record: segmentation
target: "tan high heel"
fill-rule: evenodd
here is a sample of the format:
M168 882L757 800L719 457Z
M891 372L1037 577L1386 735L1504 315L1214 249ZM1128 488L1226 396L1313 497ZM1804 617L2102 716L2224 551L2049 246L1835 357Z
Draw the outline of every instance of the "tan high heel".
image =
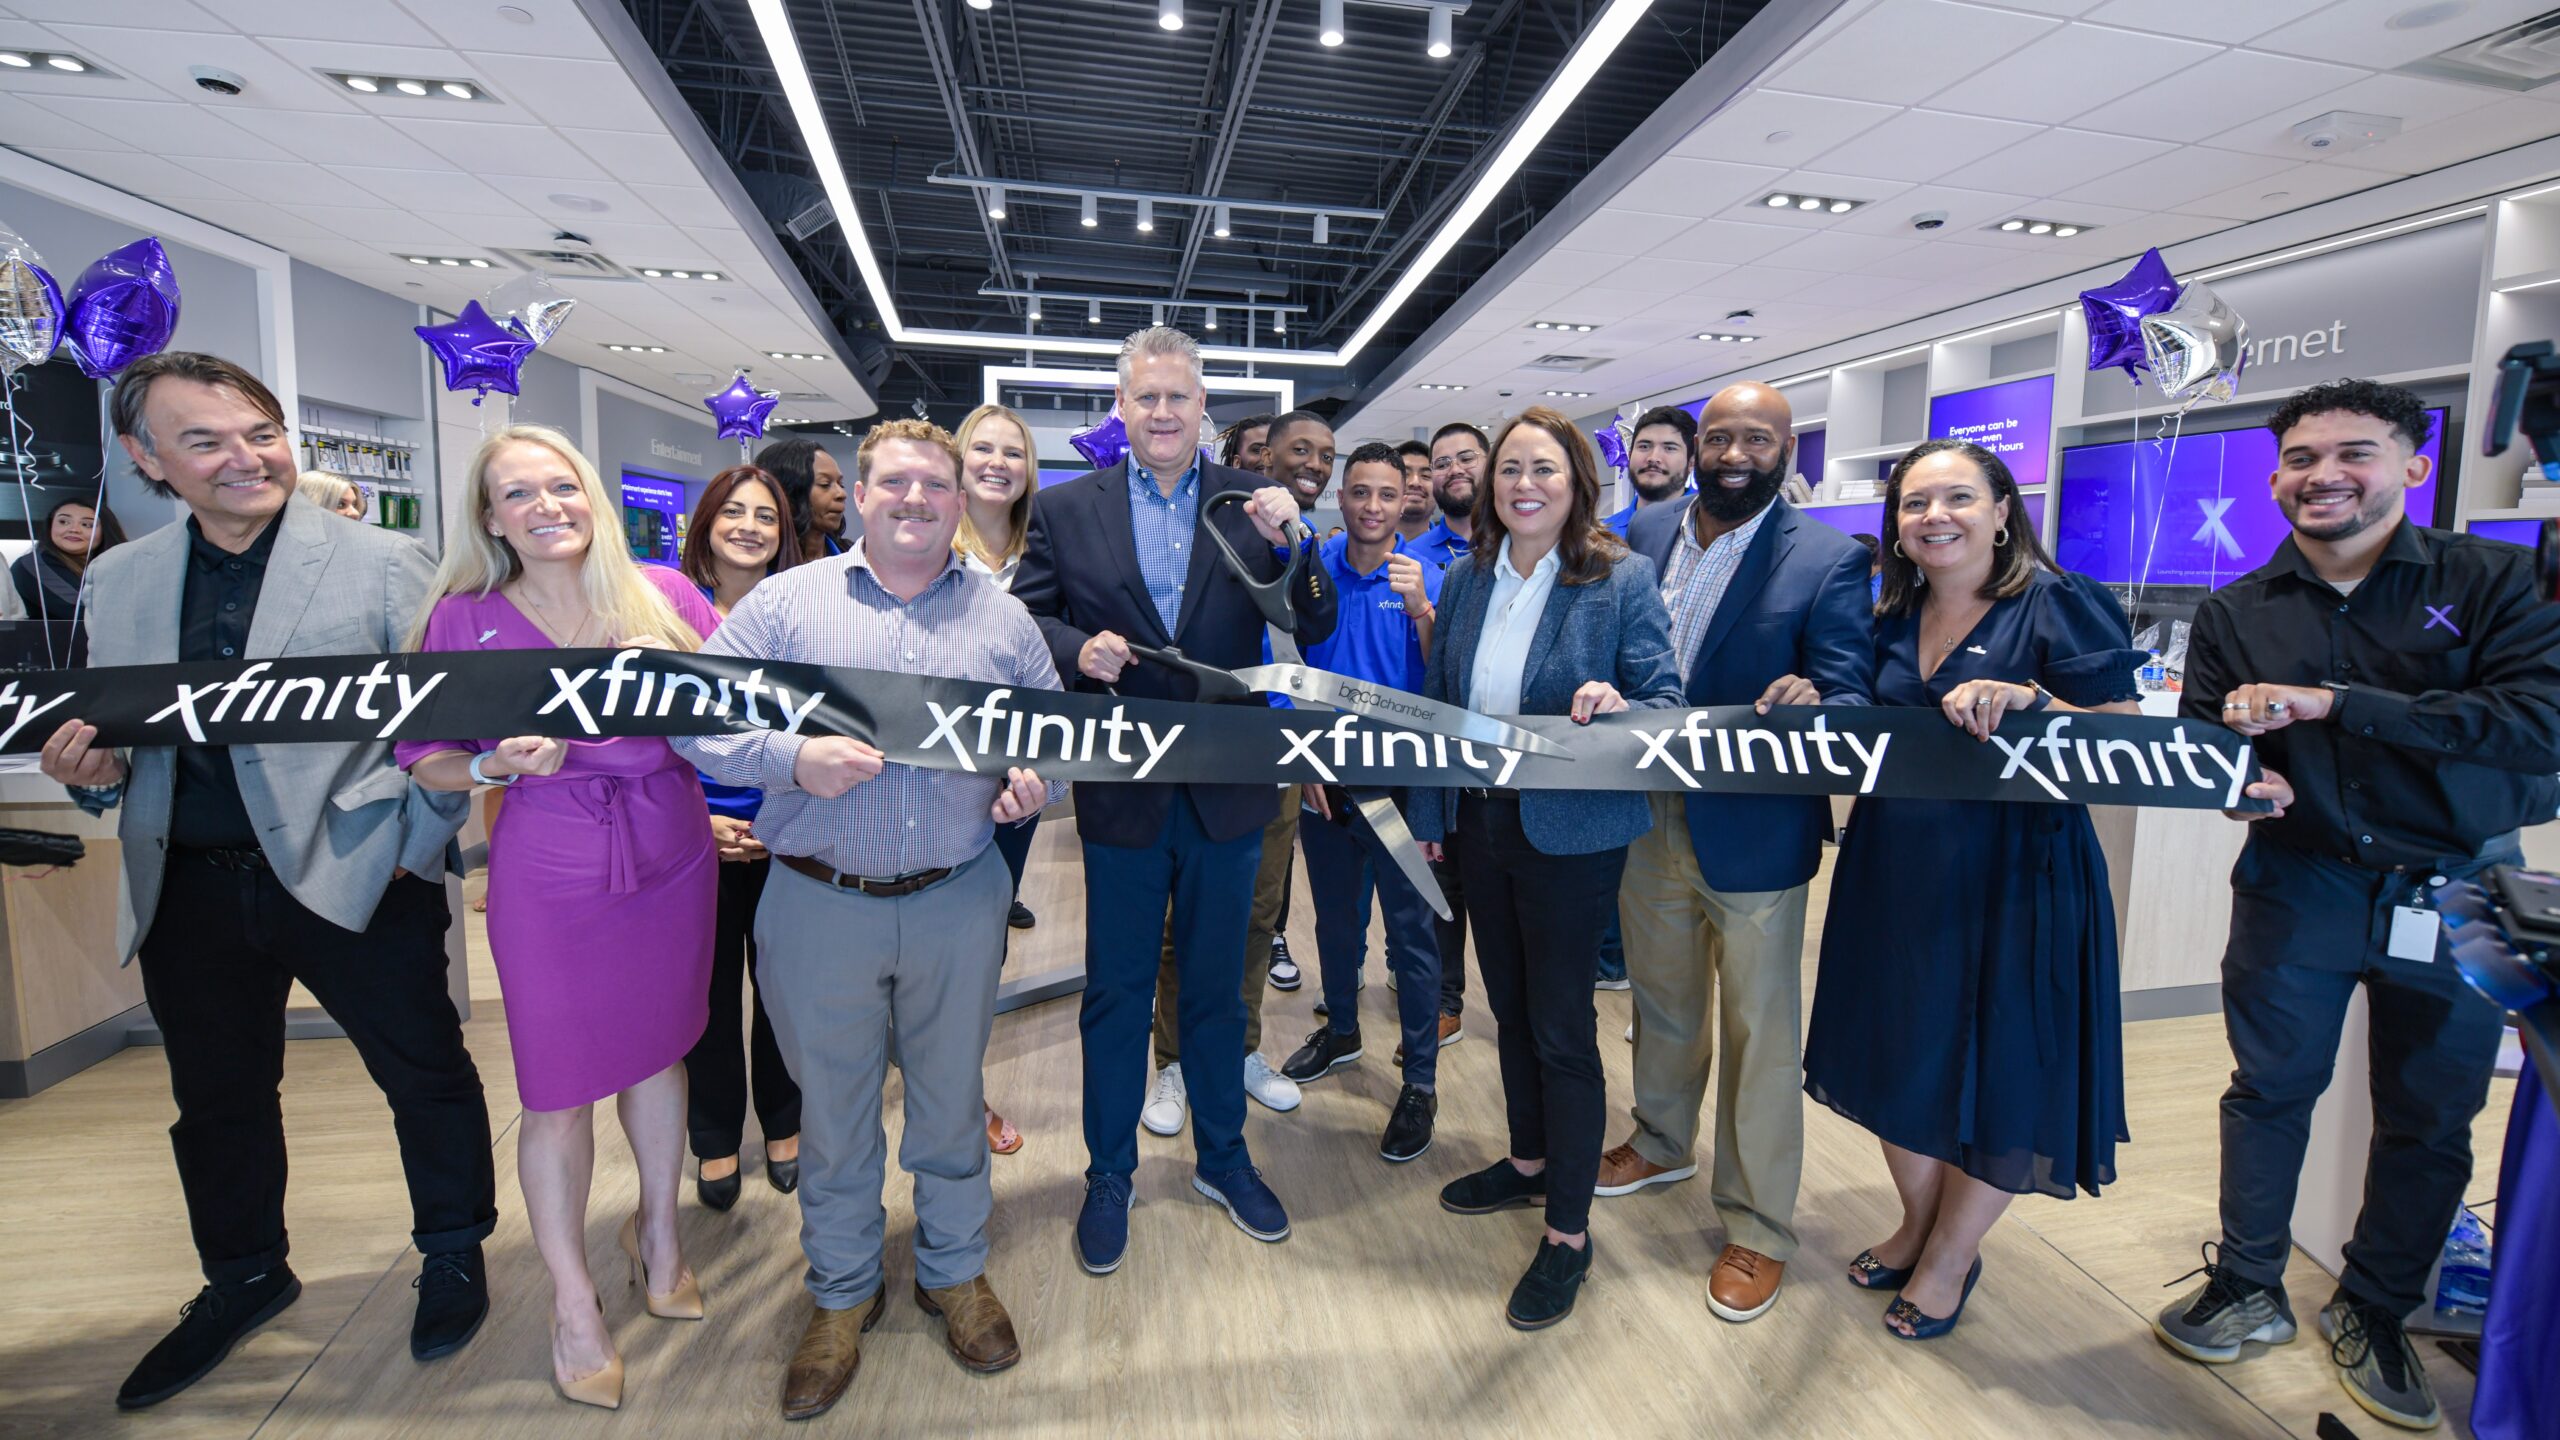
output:
M554 1375L555 1388L564 1400L617 1411L621 1402L624 1377L624 1363L617 1350L602 1369L587 1376L564 1382ZM554 1319L551 1329L555 1351L559 1325Z
M632 1283L642 1288L646 1308L653 1317L696 1321L704 1318L704 1305L697 1279L689 1268L681 1269L676 1288L663 1295L648 1287L646 1265L641 1253L638 1236L638 1215L634 1214L620 1231L620 1245L630 1260Z

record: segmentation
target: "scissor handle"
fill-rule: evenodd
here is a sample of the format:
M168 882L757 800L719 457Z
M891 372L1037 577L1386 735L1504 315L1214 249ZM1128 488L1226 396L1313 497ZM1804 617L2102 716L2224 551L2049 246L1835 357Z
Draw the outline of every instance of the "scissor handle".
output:
M1127 647L1134 656L1192 675L1198 686L1196 700L1202 703L1215 703L1246 698L1256 693L1242 680L1230 671L1192 660L1175 647L1156 648L1132 643Z
M1305 542L1313 533L1302 521L1293 521L1284 533L1289 541L1289 556L1281 575L1273 581L1260 581L1231 546L1222 531L1213 524L1204 527L1233 576L1243 585L1259 612L1269 625L1287 634L1295 634L1297 621L1289 594L1306 553ZM1249 493L1230 489L1210 498L1204 520L1222 505L1247 503Z

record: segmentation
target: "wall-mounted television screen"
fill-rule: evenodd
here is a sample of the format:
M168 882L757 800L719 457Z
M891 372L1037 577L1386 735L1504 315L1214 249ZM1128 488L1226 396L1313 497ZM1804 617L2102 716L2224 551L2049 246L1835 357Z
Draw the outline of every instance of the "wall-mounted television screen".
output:
M1950 438L1969 441L1990 450L2006 465L2020 489L2032 491L2046 484L2051 446L2054 376L2045 375L1936 396L1929 401L1929 438Z
M2498 519L2494 520L2472 520L2466 527L2466 533L2531 549L2538 547L2543 520L2537 519Z
M2278 464L2277 439L2260 425L2246 430L2184 433L2173 438L2066 447L2062 452L2055 557L2061 566L2112 584L2220 587L2264 564L2291 529L2269 492L2269 479ZM2421 524L2432 521L2440 485L2446 409L2430 409L2430 436L2419 451L2435 463L2428 482L2406 492L2406 515Z

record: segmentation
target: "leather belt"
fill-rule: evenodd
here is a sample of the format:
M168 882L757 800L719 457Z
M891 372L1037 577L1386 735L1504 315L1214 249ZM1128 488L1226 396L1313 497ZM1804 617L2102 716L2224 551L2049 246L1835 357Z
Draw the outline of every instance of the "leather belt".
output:
M264 872L273 869L270 860L261 849L253 845L244 847L194 847L172 846L172 852L180 858L193 859L222 870L236 872Z
M806 856L776 855L775 859L786 867L833 887L853 891L876 898L898 898L916 893L942 881L954 873L954 867L938 867L887 879L875 879L845 874Z

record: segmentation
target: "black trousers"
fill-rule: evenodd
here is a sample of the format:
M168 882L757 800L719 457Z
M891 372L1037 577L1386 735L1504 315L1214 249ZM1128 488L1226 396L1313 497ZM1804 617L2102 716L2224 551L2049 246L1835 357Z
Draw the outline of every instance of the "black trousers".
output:
M1037 814L1016 825L997 825L993 841L1010 873L1013 898L1018 899L1029 852L1041 818Z
M2386 953L2393 909L2414 902L2429 874L2386 873L2327 859L2253 836L2235 867L2232 928L2223 966L2223 1005L2236 1070L2221 1103L2221 1263L2261 1284L2281 1283L2290 1244L2290 1227L2314 1104L2329 1085L2349 1001L2359 983L2367 988L2373 1127L2362 1208L2344 1255L2341 1289L2406 1314L2424 1302L2424 1284L2456 1214L2471 1173L2470 1125L2487 1098L2504 1022L2499 1008L2466 985L2441 940L2432 962L2393 958ZM2459 864L2441 873L2464 876L2508 856Z
M786 1140L800 1133L801 1092L783 1060L760 996L753 931L756 907L772 861L721 862L717 883L709 1016L704 1033L685 1057L689 1081L688 1126L691 1149L698 1159L718 1159L738 1154L750 1089L762 1136L768 1141ZM753 986L751 1022L742 1017L742 987Z
M1494 1016L1512 1156L1546 1162L1546 1225L1567 1235L1585 1231L1602 1150L1607 1108L1593 994L1602 935L1614 910L1627 855L1624 847L1583 855L1553 856L1540 853L1522 832L1518 802L1467 797L1460 801L1457 825L1465 887L1477 897L1470 915L1487 1004Z
M1468 916L1463 873L1459 858L1464 845L1460 836L1453 832L1442 843L1442 859L1429 867L1449 906L1450 918L1444 921L1433 915L1434 932L1441 964L1441 1012L1448 1015L1461 1014L1465 989L1465 957Z
M285 1260L287 1159L280 1104L287 994L298 979L341 1026L390 1105L413 1211L412 1240L423 1253L464 1251L491 1234L496 1218L491 1132L482 1087L446 988L445 933L451 921L442 885L408 876L391 881L365 932L351 932L320 918L293 898L271 872L228 870L173 850L158 905L138 957L147 1001L163 1035L178 1115L170 1136L206 1280L221 1285L255 1277Z

